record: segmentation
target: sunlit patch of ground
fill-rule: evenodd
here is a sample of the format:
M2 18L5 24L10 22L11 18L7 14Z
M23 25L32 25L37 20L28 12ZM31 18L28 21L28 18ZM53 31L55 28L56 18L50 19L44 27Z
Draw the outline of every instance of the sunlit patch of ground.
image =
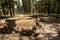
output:
M5 19L1 20L0 21L0 28L2 28L3 27L5 23Z
M16 26L22 28L27 27L31 27L35 24L34 20L20 20L16 22Z

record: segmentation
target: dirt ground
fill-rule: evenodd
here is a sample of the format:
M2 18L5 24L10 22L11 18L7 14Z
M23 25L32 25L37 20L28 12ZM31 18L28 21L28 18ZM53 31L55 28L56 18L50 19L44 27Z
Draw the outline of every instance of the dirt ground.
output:
M20 34L18 33L6 34L0 34L0 40L59 40L59 36L60 34L58 33L60 30L60 23L50 22L45 21L41 21L38 23L42 26L40 27L37 26L37 28L36 32L40 34L37 36L37 39L32 37L31 38L26 36L20 37ZM15 29L17 30L21 30L21 28L22 28L29 29L27 28L31 29L34 24L35 26L36 22L35 23L36 20L30 17L26 17L29 15L20 15L12 18L15 19L19 19L16 21L16 25ZM4 20L4 23L1 19L0 26L4 26L2 25L6 22ZM46 18L43 20L47 19L49 18ZM50 21L51 21L51 20L50 19Z

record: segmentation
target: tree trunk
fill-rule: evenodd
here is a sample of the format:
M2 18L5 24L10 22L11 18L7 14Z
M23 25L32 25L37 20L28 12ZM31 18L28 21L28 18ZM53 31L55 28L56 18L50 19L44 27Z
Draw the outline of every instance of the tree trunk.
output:
M48 15L50 15L50 0L48 0Z
M57 14L57 18L59 14L59 7L60 3L58 2Z

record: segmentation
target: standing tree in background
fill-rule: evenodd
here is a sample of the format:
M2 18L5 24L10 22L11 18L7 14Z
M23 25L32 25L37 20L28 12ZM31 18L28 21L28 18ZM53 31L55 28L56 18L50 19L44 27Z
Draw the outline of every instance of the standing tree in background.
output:
M38 13L47 13L48 11L47 12L47 8L48 10L47 3L48 5L47 0L39 0L41 1L37 1L36 4L36 8Z
M8 2L10 10L10 15L13 16L15 15L14 10L14 0L8 0Z
M50 15L50 0L48 0L48 15Z
M16 0L18 1L15 1L16 8L15 8L17 12L17 14L19 14L21 9L20 8L20 0Z
M14 14L14 1L12 0L6 0L1 4L2 6L2 10L5 16L6 15L9 13L10 10L10 16L13 16Z
M7 11L8 5L7 0L5 0L1 3L3 14L6 16L8 13L8 9Z
M59 8L60 10L60 0L57 0L57 6L58 4L57 11L57 18L60 12Z
M50 3L50 12L56 14L57 10L57 5L55 4L57 4L56 0L52 0Z
M17 7L19 14L21 10L20 7L20 0L18 0L18 1Z
M23 5L23 12L26 13L31 13L31 0L22 0L22 5L23 3L22 7Z

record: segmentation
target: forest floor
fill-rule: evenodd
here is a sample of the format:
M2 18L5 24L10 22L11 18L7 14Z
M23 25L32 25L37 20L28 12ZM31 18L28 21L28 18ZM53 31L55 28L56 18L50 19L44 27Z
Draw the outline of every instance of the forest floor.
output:
M37 27L37 28L36 32L39 33L38 37L37 38L39 39L33 38L31 38L26 36L20 37L20 34L18 33L5 34L0 34L0 40L39 40L37 39L42 40L50 40L50 39L54 40L58 40L59 38L60 33L59 35L58 32L59 30L60 32L60 23L56 22L58 23L54 22L57 20L52 20L54 21L50 20L55 18L53 17L40 17L40 19L43 19L47 21L43 21L43 20L38 23L42 26L41 27ZM22 15L18 15L14 17L11 18L14 19L19 19L16 21L16 25L15 29L20 31L21 29L22 28L27 29L31 29L33 25L36 25L36 19L32 18L33 17L28 17L28 15L24 15L20 14ZM4 24L6 19L2 19L1 21L0 19L0 28L2 28ZM9 19L11 19L10 17ZM48 21L48 19L49 19L49 20Z

